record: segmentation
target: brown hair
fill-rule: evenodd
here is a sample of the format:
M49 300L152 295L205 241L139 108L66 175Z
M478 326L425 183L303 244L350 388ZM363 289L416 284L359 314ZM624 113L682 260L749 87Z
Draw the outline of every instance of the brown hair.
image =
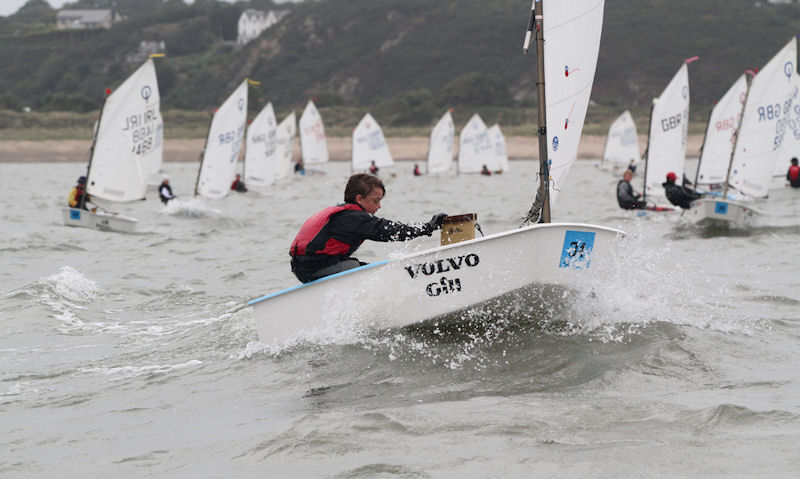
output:
M356 203L356 196L360 194L365 197L375 188L380 188L385 196L385 188L381 180L377 177L373 175L362 173L351 175L347 183L344 194L344 201L350 203Z

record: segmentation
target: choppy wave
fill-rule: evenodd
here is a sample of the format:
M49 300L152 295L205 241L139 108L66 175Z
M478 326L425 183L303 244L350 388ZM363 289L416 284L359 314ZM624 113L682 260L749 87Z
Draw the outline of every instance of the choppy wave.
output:
M220 211L209 206L200 198L195 197L190 199L185 199L177 198L169 202L163 207L161 211L163 215L192 217L207 218L216 218L224 216Z

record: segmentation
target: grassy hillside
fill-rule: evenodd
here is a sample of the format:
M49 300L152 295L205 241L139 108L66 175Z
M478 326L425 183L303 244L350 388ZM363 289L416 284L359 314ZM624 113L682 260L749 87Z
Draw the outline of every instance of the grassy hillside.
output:
M135 52L142 40L165 40L168 58L156 61L164 110L212 110L245 76L261 81L261 87L251 88L251 109L258 109L271 100L279 113L302 108L308 98L315 97L319 106L332 112L331 124L351 125L368 109L384 124L400 127L428 126L447 107L456 107L456 120L465 119L476 109L507 125L524 124L533 120L531 107L535 105L535 56L522 54L521 46L531 1L525 0L327 0L275 5L266 0L230 4L213 0L196 0L190 7L179 0L115 0L119 11L128 18L107 31L54 31L55 12L41 0L31 0L18 14L0 20L0 52L5 64L0 80L0 108L89 112L99 107L105 87L115 87L139 64L126 57ZM607 0L601 49L589 121L607 125L611 118L626 108L632 109L641 128L645 128L650 99L658 95L685 58L697 55L701 59L690 67L693 122L703 123L713 103L744 69L760 67L800 29L800 4L756 8L754 0ZM236 23L242 10L249 7L291 9L290 15L243 48L235 48ZM103 6L113 0L81 0L72 7Z

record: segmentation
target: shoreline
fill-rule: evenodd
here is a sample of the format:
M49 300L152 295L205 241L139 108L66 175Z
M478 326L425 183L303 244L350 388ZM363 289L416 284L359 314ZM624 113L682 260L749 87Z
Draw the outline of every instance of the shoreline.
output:
M91 139L86 140L0 141L0 163L41 163L54 162L63 163L70 162L79 163L88 161ZM388 137L387 142L395 161L424 162L427 155L429 137ZM164 149L164 162L184 162L199 161L205 139L166 139ZM535 137L510 136L506 138L508 157L512 160L538 160L538 146ZM583 135L578 151L578 159L598 159L602 156L605 144L605 136L595 135ZM330 161L349 161L352 140L348 137L327 137ZM689 135L686 154L687 157L697 157L703 140L702 135ZM639 135L640 151L644 151L647 136ZM295 142L294 158L300 155L299 141ZM458 147L456 143L454 153L457 154Z

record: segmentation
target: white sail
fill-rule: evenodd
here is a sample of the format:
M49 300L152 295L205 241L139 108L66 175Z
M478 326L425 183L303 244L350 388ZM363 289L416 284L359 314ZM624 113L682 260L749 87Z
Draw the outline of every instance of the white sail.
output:
M604 167L613 168L626 167L631 164L632 159L634 165L640 162L641 155L638 142L637 129L633 118L630 112L627 110L613 122L609 128L602 161Z
M662 185L666 180L667 173L674 172L678 179L679 184L682 180L684 171L690 100L688 77L688 65L684 63L672 79L659 98L654 100L650 122L650 133L648 141L647 161L645 177L645 189L646 195L665 197L665 193Z
M598 57L604 9L604 0L575 0L567 2L547 2L543 4L544 52L548 159L550 176L550 202L555 201L559 190L563 189L566 176L570 168L577 158L577 151L589 101Z
M744 73L729 89L714 107L709 118L697 176L697 183L703 185L720 184L725 183L731 159L736 132L740 121L743 106L747 93L747 79Z
M484 164L490 169L494 164L494 149L489 137L487 128L485 124L476 112L461 131L459 140L458 169L458 173L480 173Z
M782 186L792 158L800 158L800 102L796 101L792 105L791 110L785 119L786 131L781 149L781 153L776 161L772 176L780 178L779 185ZM800 76L796 73L791 76L791 81L796 90L800 90Z
M505 172L509 171L509 162L507 154L506 142L498 123L488 129L489 138L494 150L495 158L494 165L489 167L494 171L501 171Z
M368 169L373 161L377 167L392 166L394 162L382 131L380 127L369 112L362 119L353 131L351 159L352 171L362 171Z
M276 136L275 171L276 179L284 179L288 177L292 171L293 167L292 160L294 149L294 145L297 132L296 116L293 110L277 127Z
M763 197L767 195L776 163L780 155L784 137L787 132L786 123L795 103L797 92L793 83L797 54L796 40L794 36L758 73L752 81L744 110L741 127L731 167L730 185L743 193L756 197Z
M159 109L160 99L153 59L149 59L130 76L106 99L100 121L97 126L96 137L87 183L87 192L96 197L112 201L129 201L143 199L145 195L149 173L156 163L160 164L162 152L161 139L163 124Z
M309 101L300 119L299 125L301 149L302 156L304 164L311 164L324 163L329 161L329 157L323 122L319 113L313 102Z
M440 173L449 171L453 162L454 144L454 123L450 111L447 111L437 123L433 129L430 136L430 143L427 161L427 173Z
M244 169L244 179L247 186L262 187L273 184L275 180L276 128L276 121L272 104L268 103L250 124L247 130Z
M239 87L229 96L215 114L211 123L197 183L196 194L211 198L221 198L227 195L235 175L236 163L239 156L246 124L248 91L247 81L243 81Z

